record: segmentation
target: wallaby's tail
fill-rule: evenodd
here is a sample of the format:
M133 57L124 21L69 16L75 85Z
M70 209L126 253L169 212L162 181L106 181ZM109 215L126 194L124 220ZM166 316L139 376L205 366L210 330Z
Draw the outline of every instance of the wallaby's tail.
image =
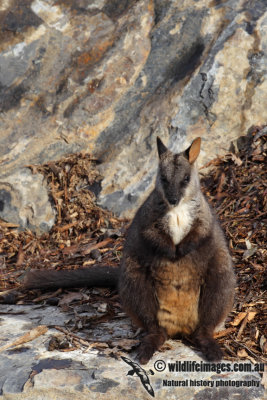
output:
M86 268L81 268L74 270L47 270L43 269L39 270L30 270L25 276L22 284L22 288L27 289L52 289L59 288L82 287L91 287L95 286L102 287L116 287L119 279L119 267L103 266L93 266Z

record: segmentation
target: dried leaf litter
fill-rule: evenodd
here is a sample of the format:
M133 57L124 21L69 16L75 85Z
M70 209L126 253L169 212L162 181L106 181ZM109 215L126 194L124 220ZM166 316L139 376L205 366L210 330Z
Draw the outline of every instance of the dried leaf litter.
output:
M267 287L266 261L267 183L267 127L254 127L247 136L239 138L231 153L211 161L200 171L202 175L202 188L209 201L215 209L229 242L238 282L234 308L226 323L225 329L215 335L224 349L226 358L230 360L242 359L260 362L266 361L267 355L266 309ZM33 173L42 173L49 185L51 201L56 211L57 219L53 228L49 233L38 235L28 231L20 231L18 227L4 221L0 221L0 283L2 291L19 288L20 280L27 271L33 268L68 269L93 265L109 265L115 268L119 265L123 247L124 237L129 221L120 219L96 205L96 195L101 185L101 178L96 167L97 161L87 154L69 156L57 162L50 162L41 166L29 166ZM14 297L14 302L21 304L32 302L44 302L48 304L61 304L62 308L77 304L81 307L97 305L97 313L90 318L90 324L98 324L122 316L117 293L107 288L101 289L80 289L80 295L60 290L49 293L38 290L20 293ZM72 329L58 328L65 336L65 346L57 347L63 351L69 351L89 343L75 334L83 329L83 320L81 317ZM128 351L138 343L134 335L130 338L121 340L121 346L116 343L90 343L90 346L105 350L106 354L116 354L122 350Z

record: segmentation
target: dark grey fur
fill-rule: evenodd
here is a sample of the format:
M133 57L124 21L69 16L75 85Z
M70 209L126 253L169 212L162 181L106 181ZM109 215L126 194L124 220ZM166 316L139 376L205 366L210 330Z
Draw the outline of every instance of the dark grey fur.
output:
M158 137L159 167L154 190L138 210L127 233L119 282L119 290L122 304L135 323L142 327L147 332L139 348L138 358L141 363L146 363L157 349L162 345L168 336L165 328L159 324L158 318L159 306L158 294L166 283L165 271L175 272L175 280L181 280L181 284L177 285L177 291L182 290L200 290L198 305L198 322L190 336L207 358L213 361L221 359L223 353L213 337L215 327L223 321L231 309L233 303L235 282L231 259L225 239L218 222L200 189L198 174L193 161L198 156L191 157L195 150L193 144L183 153L175 154L168 150ZM185 235L178 243L174 243L170 229L168 213L181 204L189 204L190 217L188 227L185 225ZM179 275L182 269L187 281L187 286L183 285L183 279ZM177 314L183 314L187 310L177 309ZM172 283L168 283L173 290ZM188 264L188 275L186 270Z

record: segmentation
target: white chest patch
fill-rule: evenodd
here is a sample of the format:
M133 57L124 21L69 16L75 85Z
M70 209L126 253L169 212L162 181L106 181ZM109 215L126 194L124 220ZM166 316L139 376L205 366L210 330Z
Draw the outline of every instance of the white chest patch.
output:
M191 203L181 203L166 214L169 229L169 233L175 245L181 242L184 237L189 233L191 227L194 220L194 205Z

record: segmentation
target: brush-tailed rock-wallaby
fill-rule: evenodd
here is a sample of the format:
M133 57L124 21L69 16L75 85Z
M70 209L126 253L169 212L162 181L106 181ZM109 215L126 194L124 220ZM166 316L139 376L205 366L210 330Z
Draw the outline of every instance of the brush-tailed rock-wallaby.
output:
M167 338L182 335L190 336L209 361L221 360L222 352L213 337L214 330L226 317L231 309L233 302L235 281L231 258L220 226L200 189L199 177L195 163L200 151L200 138L195 139L186 151L176 154L167 149L158 137L157 142L159 158L159 165L155 188L137 212L128 231L124 251L120 273L118 268L106 267L96 267L74 270L31 270L25 277L24 288L46 288L88 286L114 286L119 280L119 291L122 303L126 311L135 323L145 329L146 333L139 348L138 356L140 363L146 363Z
M216 361L222 359L222 351L213 337L214 330L225 319L233 304L235 281L231 258L221 228L201 190L195 161L199 155L201 139L197 137L186 151L176 154L167 149L161 140L157 138L159 165L155 188L137 212L127 233L119 281L119 290L122 303L125 310L136 324L143 328L146 332L138 351L138 360L143 364L147 362L168 337L183 335L190 336L209 361Z

